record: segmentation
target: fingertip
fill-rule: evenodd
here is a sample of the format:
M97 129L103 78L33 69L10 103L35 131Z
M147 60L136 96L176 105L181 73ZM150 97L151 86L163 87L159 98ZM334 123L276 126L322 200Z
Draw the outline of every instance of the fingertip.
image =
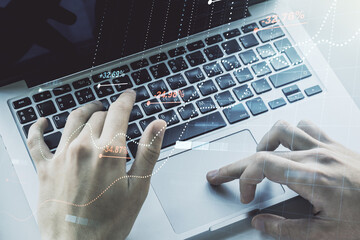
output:
M218 170L211 170L213 171L209 171L206 176L208 182L213 185L219 185L216 182L216 177L218 174Z
M265 232L265 222L263 217L261 216L263 215L258 215L254 217L253 218L251 222L252 226L256 229L262 232Z

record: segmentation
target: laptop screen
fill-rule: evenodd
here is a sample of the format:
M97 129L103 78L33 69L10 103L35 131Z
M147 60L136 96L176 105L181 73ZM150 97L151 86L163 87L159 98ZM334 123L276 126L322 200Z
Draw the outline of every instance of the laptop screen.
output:
M246 6L260 1L252 0L151 0L31 0L1 0L0 8L0 86L20 80L25 79L29 87L36 85L89 68L193 34L222 24L242 18L247 14Z

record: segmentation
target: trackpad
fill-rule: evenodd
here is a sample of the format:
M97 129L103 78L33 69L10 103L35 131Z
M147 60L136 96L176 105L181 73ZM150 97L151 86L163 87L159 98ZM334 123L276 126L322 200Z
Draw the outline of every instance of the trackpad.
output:
M240 200L239 185L239 181L235 180L220 186L214 187L209 184L206 179L206 173L210 170L217 169L223 166L254 154L256 150L256 144L250 132L245 130L217 140L209 143L204 143L188 142L185 144L192 144L192 149L178 155L170 157L167 162L163 165L165 160L158 162L155 169L162 165L161 169L152 177L152 186L173 228L176 233L182 233L231 215L237 213L242 214L257 208L259 203L269 200L284 193L283 188L278 184L265 180L257 187L255 200L249 204L242 204Z

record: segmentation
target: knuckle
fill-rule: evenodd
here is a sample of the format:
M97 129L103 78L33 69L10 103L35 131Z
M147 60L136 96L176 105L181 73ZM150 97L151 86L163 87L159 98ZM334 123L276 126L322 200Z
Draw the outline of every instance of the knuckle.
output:
M312 122L311 121L306 119L301 119L303 120L300 120L297 126L307 126L312 125Z
M280 135L283 134L288 131L291 126L289 123L284 120L279 120L275 123L274 127L274 131L276 135Z
M85 158L92 152L91 144L90 144L86 141L73 140L75 141L71 142L68 148L68 151L70 155L76 159Z

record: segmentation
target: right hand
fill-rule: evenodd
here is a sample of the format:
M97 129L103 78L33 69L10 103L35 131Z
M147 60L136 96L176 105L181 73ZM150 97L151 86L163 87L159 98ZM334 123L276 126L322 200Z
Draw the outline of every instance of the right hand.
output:
M251 223L255 228L273 236L277 239L301 239L312 240L325 239L329 240L336 239L360 239L360 233L360 155L348 149L331 139L321 130L312 123L307 121L301 121L295 128L284 121L278 121L263 138L258 145L256 154L214 171L207 173L207 179L213 185L218 185L236 179L240 179L240 188L242 203L250 203L254 198L256 187L265 177L272 181L286 185L311 203L314 207L313 217L305 219L289 219L271 214L261 214L254 217ZM289 152L274 152L280 144L293 151Z

